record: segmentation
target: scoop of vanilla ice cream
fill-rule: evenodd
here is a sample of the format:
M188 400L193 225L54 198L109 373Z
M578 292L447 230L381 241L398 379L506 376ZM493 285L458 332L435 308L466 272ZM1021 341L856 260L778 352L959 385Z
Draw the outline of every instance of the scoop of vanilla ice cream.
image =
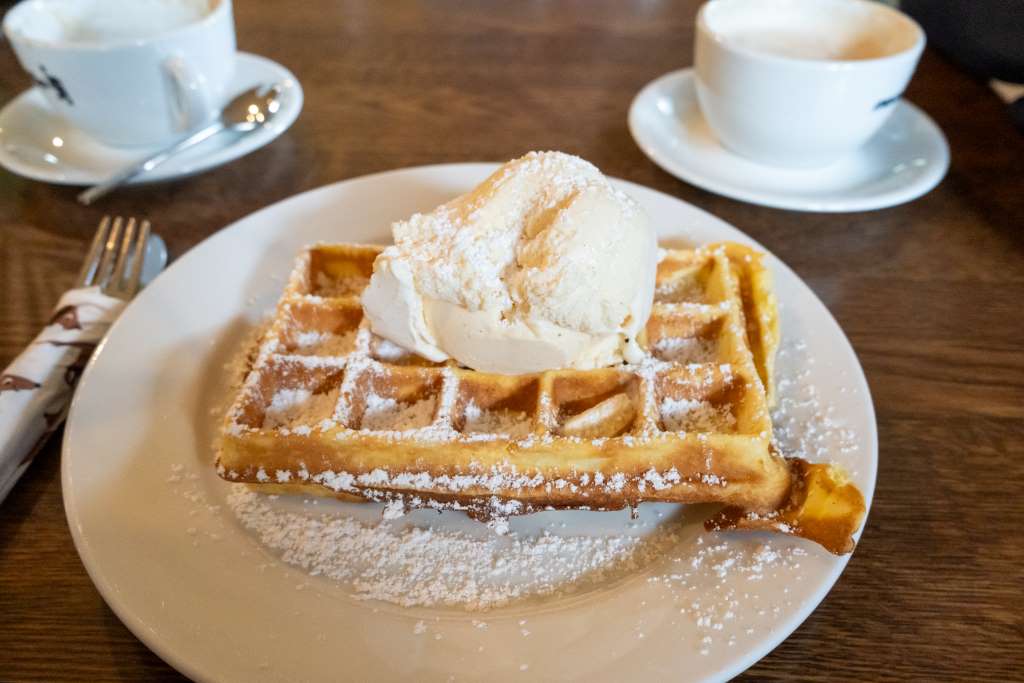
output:
M596 167L580 158L557 152L532 153L503 165L478 187L428 213L415 215L392 226L395 243L377 257L370 283L362 296L363 307L375 333L432 361L451 359L485 373L520 374L567 367L589 369L640 358L636 338L647 322L652 304L657 258L656 236L643 211L629 196L614 188Z

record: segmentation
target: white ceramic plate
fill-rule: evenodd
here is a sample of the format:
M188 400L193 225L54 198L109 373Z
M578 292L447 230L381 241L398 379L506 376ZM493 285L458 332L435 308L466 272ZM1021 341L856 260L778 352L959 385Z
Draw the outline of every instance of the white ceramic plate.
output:
M58 184L89 185L99 183L125 167L155 153L159 148L122 149L103 144L70 124L50 109L45 98L38 88L31 88L7 104L0 113L0 165L12 172L31 179ZM154 182L198 173L237 159L270 143L291 126L302 109L303 93L298 81L286 68L264 57L240 52L237 56L235 77L227 90L233 95L262 83L278 83L282 85L281 108L271 123L250 134L222 133L169 160L152 171L133 179L134 183Z
M949 149L942 131L925 113L905 100L898 101L892 115L874 137L853 154L825 168L809 170L788 170L762 165L732 153L721 145L704 120L697 101L693 69L683 69L662 76L645 86L632 102L629 114L629 130L640 149L659 166L676 177L714 193L755 204L804 211L843 212L879 209L910 201L928 192L942 180L949 166Z
M257 212L213 236L175 262L127 308L93 358L82 379L67 424L63 455L63 490L69 524L82 561L106 601L129 628L160 656L189 676L202 681L415 680L543 678L724 680L747 668L790 634L823 598L848 562L800 539L762 534L704 534L697 517L669 520L677 506L646 506L637 524L625 513L550 513L514 520L513 529L526 534L542 525L556 533L618 533L631 528L647 534L661 524L674 524L679 539L654 563L577 596L539 599L476 614L453 608L407 607L352 599L350 587L285 564L237 521L226 504L227 485L213 473L211 443L225 381L224 362L234 354L243 333L274 304L296 253L313 240L386 242L391 221L432 207L475 185L495 167L490 164L458 164L408 169L350 180L303 194ZM873 409L861 368L842 332L820 301L783 263L769 259L777 280L784 334L805 344L781 356L779 372L793 398L815 386L821 406L833 406L831 426L819 431L808 446L846 465L870 502L876 473L877 447ZM649 211L663 239L696 243L726 239L753 243L735 228L675 198L629 183L619 183ZM458 512L411 519L436 528L468 526ZM375 514L379 507L326 502L338 514ZM795 423L814 422L794 414Z

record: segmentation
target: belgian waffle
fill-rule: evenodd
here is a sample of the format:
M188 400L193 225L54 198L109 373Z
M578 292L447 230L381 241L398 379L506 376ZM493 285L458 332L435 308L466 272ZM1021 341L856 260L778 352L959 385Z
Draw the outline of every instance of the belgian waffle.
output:
M668 250L658 265L654 308L640 343L647 355L638 363L595 370L560 370L520 376L493 375L422 359L371 333L358 300L382 246L320 245L309 248L298 259L272 323L250 355L249 371L226 417L219 445L217 471L227 480L255 485L268 491L313 493L386 502L385 515L398 515L411 508L461 509L500 528L509 515L558 508L608 510L648 501L726 504L708 528L766 528L809 537L835 552L848 552L864 511L861 494L830 468L786 459L773 450L769 408L774 400L773 361L780 334L770 277L757 252L737 244L725 243L692 250Z

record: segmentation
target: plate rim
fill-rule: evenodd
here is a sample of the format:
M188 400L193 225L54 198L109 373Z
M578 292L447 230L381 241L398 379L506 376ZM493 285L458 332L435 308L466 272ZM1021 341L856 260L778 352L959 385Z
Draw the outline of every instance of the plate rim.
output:
M66 431L61 446L61 485L65 515L75 548L90 579L104 601L127 629L149 649L177 671L196 681L215 680L185 653L174 651L132 611L131 605L120 599L116 587L102 576L100 563L93 553L85 532L77 522L77 504L71 463L73 456L70 436L79 404L85 401L85 392L76 390L69 408ZM866 505L865 521L854 536L858 542L868 521L878 475L878 436L877 419L869 386L858 356L847 336L832 314L813 290L784 262L757 241L728 222L696 205L664 192L624 179L608 176L615 183L655 193L682 204L742 236L744 240L768 254L776 267L785 271L810 292L814 306L844 342L846 351L856 360L856 372L851 379L859 384L864 395L870 432L864 442L871 467L863 493ZM175 269L185 268L201 249L218 240L228 240L256 215L279 209L284 204L302 202L315 193L327 193L344 184L410 173L442 173L447 170L480 170L482 175L497 167L497 162L455 162L397 168L344 179L306 190L250 212L206 237L177 258L156 279ZM821 576L821 584L802 605L776 624L772 631L761 639L758 646L750 648L744 655L735 657L732 665L723 669L721 678L708 678L703 680L728 680L748 669L773 651L806 621L833 588L855 553L837 557L831 569ZM108 340L119 331L128 309L145 305L148 287L130 302L92 354L81 376L79 387L88 386L94 367L104 355Z
M662 74L644 85L632 99L628 111L627 121L630 134L635 144L655 165L676 178L711 193L758 206L806 212L841 213L880 210L912 201L925 195L937 186L946 176L950 162L950 151L948 141L941 129L923 110L904 98L898 100L897 107L905 108L929 129L941 152L935 164L915 182L909 183L900 188L867 197L847 199L816 200L766 191L746 190L704 175L699 170L686 166L660 150L651 140L651 136L643 134L639 118L646 102L655 92L674 82L693 79L695 70L692 66Z

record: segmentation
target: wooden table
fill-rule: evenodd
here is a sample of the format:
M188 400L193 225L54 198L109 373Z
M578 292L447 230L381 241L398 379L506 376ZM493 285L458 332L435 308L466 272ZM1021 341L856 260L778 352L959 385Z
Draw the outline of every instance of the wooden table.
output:
M747 673L750 680L1002 680L1024 676L1024 601L1024 322L1024 138L1014 131L995 96L942 58L928 51L907 94L945 130L952 148L952 168L940 187L911 204L875 212L835 215L786 212L739 203L695 189L657 169L633 144L626 127L627 107L640 87L659 74L690 64L696 2L633 0L486 3L311 0L289 4L236 0L239 48L271 57L292 69L306 89L305 111L291 130L271 145L225 167L192 178L118 192L94 209L75 205L75 190L28 181L0 171L0 368L35 334L73 275L98 218L105 212L150 216L175 257L227 224L279 199L336 180L403 166L452 161L509 159L531 149L558 149L582 155L607 172L672 194L717 214L765 244L807 281L838 319L860 356L875 399L880 437L880 470L874 505L859 548L833 592L796 633ZM176 680L180 678L126 630L97 594L75 553L63 513L59 475L59 439L54 439L0 509L0 680ZM8 101L29 84L8 48L0 49L0 101Z

